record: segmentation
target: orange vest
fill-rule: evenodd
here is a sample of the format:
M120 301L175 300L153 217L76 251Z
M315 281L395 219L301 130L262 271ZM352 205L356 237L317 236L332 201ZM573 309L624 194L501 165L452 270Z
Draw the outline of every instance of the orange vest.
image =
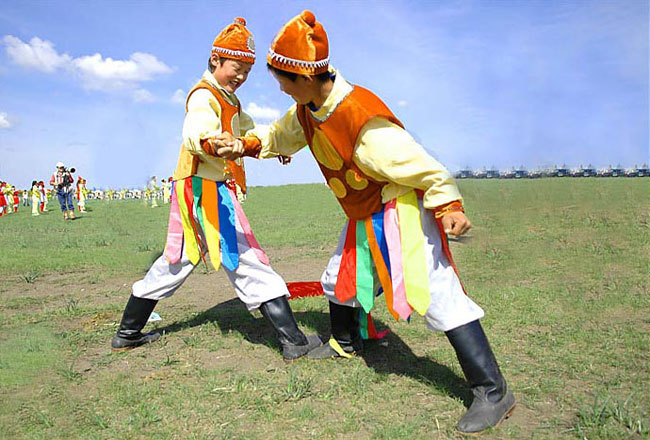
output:
M240 107L232 105L222 96L220 92L207 82L201 79L189 93L186 102L186 114L188 109L187 104L192 94L199 89L208 89L219 103L221 108L221 121L222 131L233 133L231 121L235 114L240 114ZM192 154L182 144L177 165L173 180L180 180L196 174L198 169L200 158ZM230 173L235 182L241 187L243 193L246 193L246 179L243 164L239 165L234 161L227 160L226 173Z
M383 117L403 128L401 123L381 100L369 90L359 86L354 86L353 91L344 98L326 121L320 122L313 117L305 105L297 105L297 115L312 153L316 159L328 185L333 191L346 214L350 219L361 220L382 209L382 201L381 192L385 183L377 181L366 175L353 163L352 159L358 136L362 128L372 117ZM315 129L321 130L335 151L330 153L338 154L338 158L333 161L335 170L330 162L327 166L318 160L319 155L314 153L313 141Z

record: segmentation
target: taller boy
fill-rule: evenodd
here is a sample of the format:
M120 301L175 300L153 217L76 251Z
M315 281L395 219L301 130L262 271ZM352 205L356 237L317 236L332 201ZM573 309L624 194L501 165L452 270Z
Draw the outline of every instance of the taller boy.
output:
M215 269L223 266L238 296L250 310L259 308L262 314L275 328L283 348L283 357L288 360L302 356L321 344L317 335L306 337L297 325L287 300L289 293L283 279L270 267L268 259L257 243L234 191L235 183L245 190L245 178L241 162L228 161L216 156L210 138L223 132L240 134L254 126L252 119L242 111L235 92L246 80L255 59L253 38L243 18L236 18L234 22L225 28L214 41L208 66L201 79L189 93L186 103L186 115L183 128L183 141L174 178L167 241L164 254L155 261L144 278L134 284L132 294L126 306L120 327L112 341L113 349L127 349L157 340L161 336L157 333L145 334L141 332L158 300L171 296L177 290L199 262L207 253Z
M242 154L257 157L290 156L308 144L327 182L349 219L342 232L337 249L322 276L321 283L329 300L332 336L329 343L310 352L309 358L347 357L362 348L359 327L359 306L367 312L374 306L375 293L382 286L389 311L394 317L408 319L413 309L425 317L427 325L431 330L444 331L454 348L474 395L474 402L458 424L458 430L467 433L476 433L499 424L513 409L515 400L502 375L479 322L485 313L465 293L457 275L447 243L446 233L461 235L469 229L470 223L464 214L461 195L450 173L426 152L406 131L402 124L379 98L367 89L348 83L340 73L329 67L329 51L327 33L309 10L304 12L284 25L273 41L267 57L268 67L284 92L290 95L296 102L284 117L267 128L257 127L237 141L226 135L220 136L217 152L224 157L233 158Z

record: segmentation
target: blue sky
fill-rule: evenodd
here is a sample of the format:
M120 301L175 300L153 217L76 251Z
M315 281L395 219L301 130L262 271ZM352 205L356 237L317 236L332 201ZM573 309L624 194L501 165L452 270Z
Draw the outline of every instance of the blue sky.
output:
M522 165L531 168L556 164L633 165L649 161L649 1L372 1L322 2L268 1L206 2L48 1L4 0L0 9L0 178L23 188L34 179L48 179L57 160L76 167L91 187L130 187L143 186L148 176L172 175L180 145L185 95L203 72L214 36L237 16L244 16L255 37L258 59L246 84L237 92L244 106L262 124L280 115L292 104L265 69L265 54L276 32L285 22L308 7L323 24L329 36L331 62L349 81L366 86L383 98L418 141L450 169L489 166L504 168ZM306 149L286 168L273 161L246 160L249 185L272 185L323 181L317 167Z

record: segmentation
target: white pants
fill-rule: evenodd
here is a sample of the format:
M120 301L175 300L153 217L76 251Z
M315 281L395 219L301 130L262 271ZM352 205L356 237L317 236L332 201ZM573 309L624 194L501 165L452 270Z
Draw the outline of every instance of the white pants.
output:
M249 311L256 309L263 303L282 296L290 296L284 279L269 266L260 262L252 248L250 248L240 224L239 219L236 219L236 233L239 252L239 266L233 271L229 271L224 267L239 299L244 302ZM194 269L195 265L189 260L183 247L181 261L171 265L163 254L154 262L143 279L133 284L133 295L137 297L158 300L172 296ZM199 235L200 239L205 243L203 236Z
M431 211L424 208L420 199L419 202L422 227L425 237L425 246L427 262L430 294L431 301L425 316L428 329L439 331L448 331L483 317L485 312L464 293L459 279L447 258L443 252L440 231ZM339 302L334 293L349 221L342 230L337 248L321 277L321 282L325 293L328 299L335 303L352 307L361 307L360 303L354 298L344 303ZM377 290L379 286L377 273L373 263L373 273ZM377 298L377 303L384 300Z

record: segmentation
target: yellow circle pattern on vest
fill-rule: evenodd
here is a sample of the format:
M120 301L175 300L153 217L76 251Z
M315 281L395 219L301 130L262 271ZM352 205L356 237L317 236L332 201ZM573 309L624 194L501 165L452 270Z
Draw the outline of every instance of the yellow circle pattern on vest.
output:
M336 197L341 199L345 197L347 195L347 191L345 187L345 186L341 180L335 177L333 177L329 179L328 184L329 186L332 190Z
M345 174L345 178L348 185L353 189L357 190L361 190L365 189L368 185L368 180L361 176L354 170L348 169Z
M328 169L336 171L340 170L343 166L343 160L324 133L317 129L314 132L312 139L312 151L317 161Z

